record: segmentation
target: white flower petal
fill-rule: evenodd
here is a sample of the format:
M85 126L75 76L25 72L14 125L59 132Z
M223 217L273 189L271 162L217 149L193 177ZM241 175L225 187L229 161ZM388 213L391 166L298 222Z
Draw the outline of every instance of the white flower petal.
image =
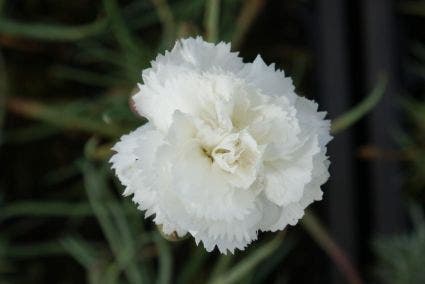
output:
M136 110L150 120L148 124L125 136L112 149L117 152L111 159L112 166L121 182L126 188L124 194L133 194L133 200L147 217L154 216L153 220L167 235L175 232L180 236L189 233L210 252L216 247L222 253L232 252L236 249L242 250L257 237L258 231L271 231L282 230L288 225L295 225L303 215L306 207L314 201L322 198L321 186L329 177L328 170L329 162L326 156L326 146L330 139L330 122L324 119L325 113L317 111L317 103L296 96L291 79L273 65L267 66L259 56L254 62L244 64L237 54L230 52L230 45L222 43L216 45L205 42L199 38L180 40L171 51L157 57L150 68L143 71L143 84L138 85L140 90L133 98Z
M150 123L148 123L127 135L122 136L120 141L113 146L112 150L116 152L111 158L112 168L115 169L116 173L123 185L128 186L135 175L136 172L140 170L138 162L140 159L144 159L142 165L152 164L155 157L154 153L156 149L161 142L162 138L162 134L155 129ZM126 195L131 194L133 190L130 192L126 192Z
M272 96L283 96L287 98L290 102L294 102L296 98L294 91L295 88L290 77L285 77L284 72L280 70L276 70L274 63L268 66L263 60L259 54L254 61L255 62L245 64L244 68L241 70L240 75L248 82L261 90L264 94Z
M313 137L305 142L303 146L298 149L285 159L277 159L265 164L265 180L266 184L265 189L266 196L272 201L278 205L285 206L291 203L299 201L302 197L305 186L312 180L312 173L314 168L313 161L314 156L319 152L317 137Z

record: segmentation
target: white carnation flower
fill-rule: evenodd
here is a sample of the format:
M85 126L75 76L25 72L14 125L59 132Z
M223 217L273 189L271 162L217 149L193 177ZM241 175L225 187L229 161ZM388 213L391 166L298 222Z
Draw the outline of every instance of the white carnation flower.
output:
M243 63L238 54L230 51L230 44L220 43L216 45L204 41L200 37L179 40L171 51L157 57L152 66L142 72L143 84L138 85L140 90L133 98L137 112L150 121L122 138L112 149L116 152L110 161L125 189L124 195L132 195L140 210L146 210L146 216L155 215L154 220L167 235L175 232L180 236L189 233L210 252L216 245L222 253L233 252L235 248L242 250L257 237L258 231L273 231L282 230L288 225L295 225L309 204L322 198L321 185L327 181L329 162L326 155L326 144L331 140L329 120L324 120L325 112L318 112L316 103L296 95L292 81L272 65L267 66L259 55L252 63Z

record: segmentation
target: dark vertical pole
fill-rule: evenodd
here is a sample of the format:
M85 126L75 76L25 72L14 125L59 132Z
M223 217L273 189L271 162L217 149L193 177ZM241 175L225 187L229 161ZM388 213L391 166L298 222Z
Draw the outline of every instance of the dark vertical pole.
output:
M368 90L372 88L377 81L380 74L385 74L388 79L387 90L382 100L374 110L369 121L369 131L370 143L377 147L384 149L390 149L395 147L392 132L397 126L398 116L395 97L397 88L395 45L395 23L393 2L389 0L363 0L362 2L365 66L365 73ZM403 227L404 222L403 218L400 192L401 186L400 168L396 161L378 159L372 162L371 167L372 213L372 233L377 234L388 234L400 231Z
M349 62L347 41L348 33L346 10L346 0L335 0L321 1L317 2L318 14L318 28L317 79L319 84L320 96L322 102L332 119L348 110L351 105L350 101ZM354 172L353 161L354 157L352 133L348 130L336 136L330 144L329 149L331 164L330 170L331 174L328 191L324 195L328 203L328 217L331 233L338 243L344 248L355 264L356 256L356 243L357 227L355 216ZM344 279L333 269L331 277L333 283L345 283Z

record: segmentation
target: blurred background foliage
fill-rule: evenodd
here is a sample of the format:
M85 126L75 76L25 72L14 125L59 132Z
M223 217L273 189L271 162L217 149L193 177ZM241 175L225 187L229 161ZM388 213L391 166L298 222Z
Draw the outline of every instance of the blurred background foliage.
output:
M171 48L176 38L199 35L213 42L232 41L233 50L240 50L245 60L251 60L260 52L268 63L275 62L292 76L300 94L311 94L315 85L312 81L313 58L303 34L300 11L314 9L314 2L297 0L281 1L249 0L75 0L0 0L0 156L2 164L0 179L0 283L294 283L325 283L326 252L345 273L352 273L350 265L314 215L307 214L304 223L306 232L298 226L280 234L261 234L259 240L244 251L233 255L208 254L192 240L168 241L136 208L129 198L121 198L122 187L113 176L107 162L112 144L123 134L146 122L131 111L128 99L140 78L140 73L158 53ZM425 104L423 99L425 72L425 43L413 33L406 35L412 44L403 66L408 74L405 92L410 94L400 101L406 115L406 127L396 134L401 149L396 153L368 152L368 155L392 155L406 164L406 199L414 201L416 213L411 216L415 221L411 234L370 240L376 256L375 266L363 268L367 279L380 279L386 283L423 283L425 278L423 269L425 248L423 210L425 179ZM335 131L344 129L360 118L376 104L385 90L384 79L363 103L332 125ZM395 9L413 26L420 29L425 13L425 1L404 1ZM278 29L282 31L277 38L272 33Z

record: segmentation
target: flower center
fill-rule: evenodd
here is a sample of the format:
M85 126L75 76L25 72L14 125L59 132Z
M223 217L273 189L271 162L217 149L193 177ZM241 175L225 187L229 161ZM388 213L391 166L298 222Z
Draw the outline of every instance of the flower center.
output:
M213 149L211 153L211 156L214 162L223 170L230 173L234 174L239 165L239 160L241 156L244 151L243 147L241 147L241 142L238 133L228 135L228 136L224 138L222 142Z
M226 175L228 180L235 186L247 188L255 179L256 174L261 158L261 152L258 148L258 146L254 140L247 131L240 131L242 132L228 134L214 147L209 151L205 148L203 148L203 152L211 161L213 166L221 170Z

